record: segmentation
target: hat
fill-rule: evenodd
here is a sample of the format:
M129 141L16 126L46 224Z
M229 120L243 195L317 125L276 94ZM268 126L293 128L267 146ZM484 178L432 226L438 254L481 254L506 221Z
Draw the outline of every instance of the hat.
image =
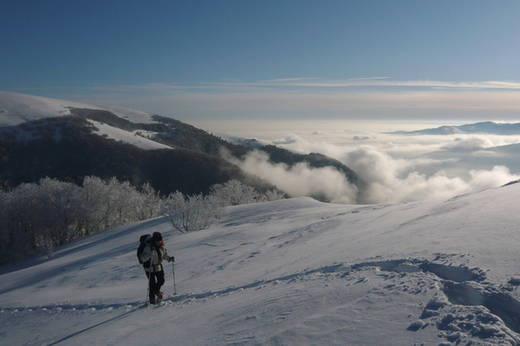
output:
M164 238L162 238L162 234L159 232L154 232L152 236L152 239L155 241L160 241Z

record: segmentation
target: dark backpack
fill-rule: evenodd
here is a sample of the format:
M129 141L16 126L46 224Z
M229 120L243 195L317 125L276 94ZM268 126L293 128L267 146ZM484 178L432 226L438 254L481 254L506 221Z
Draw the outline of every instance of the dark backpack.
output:
M145 262L142 261L141 258L142 253L144 249L144 248L150 240L151 239L151 235L149 234L145 234L141 236L139 240L140 243L137 250L137 257L140 264L147 266L147 263L149 267L149 260Z

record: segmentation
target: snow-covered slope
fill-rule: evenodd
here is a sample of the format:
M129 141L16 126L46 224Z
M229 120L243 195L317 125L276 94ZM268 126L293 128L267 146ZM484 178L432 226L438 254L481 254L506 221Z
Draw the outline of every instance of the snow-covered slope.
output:
M135 123L155 123L150 114L144 112L122 108L114 107L103 107L50 98L14 93L0 91L0 127L5 126L13 126L21 124L28 121L39 120L52 117L71 115L70 108L75 108L101 110L106 110L111 112L120 117Z
M0 127L5 126L14 126L29 121L39 120L52 117L57 117L70 115L70 108L78 108L101 109L100 107L67 101L29 95L4 92L0 92Z
M96 345L241 345L258 344L281 345L428 345L451 344L495 345L520 344L520 304L516 291L520 242L518 205L520 201L520 183L459 197L443 202L420 202L392 205L355 206L326 204L305 198L231 207L218 224L205 231L187 234L174 234L167 220L160 218L111 230L60 249L48 259L38 259L17 268L4 268L0 278L0 335L3 344ZM136 261L135 252L139 235L162 231L169 249L177 259L175 270L178 295L169 297L159 308L144 305L147 281ZM172 268L167 264L165 292L172 294Z
M147 138L139 134L139 131L132 131L134 132L127 131L99 122L92 120L88 121L93 125L95 129L94 133L112 139L126 143L131 144L145 150L162 149L173 149L172 147L162 144Z
M85 109L103 111L107 111L120 118L136 124L145 124L156 123L150 114L143 112L121 108L104 108L97 106L84 104L61 100L15 93L0 92L0 128L14 126L33 121L72 115L71 109ZM130 131L102 122L88 119L96 130L93 133L136 146L142 149L150 150L155 149L172 149L172 147L167 145L161 144L140 134L147 131ZM27 140L32 138L32 135L27 133L27 129L21 129L17 128L15 136L20 139Z

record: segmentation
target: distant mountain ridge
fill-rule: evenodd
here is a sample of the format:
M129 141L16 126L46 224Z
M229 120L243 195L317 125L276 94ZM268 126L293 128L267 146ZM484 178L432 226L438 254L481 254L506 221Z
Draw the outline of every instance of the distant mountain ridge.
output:
M520 123L497 123L489 121L485 122L481 122L456 126L442 126L438 127L412 131L400 131L390 132L387 134L412 135L441 135L464 134L484 134L507 135L516 135L520 134Z
M243 158L254 149L265 151L273 163L284 163L290 166L304 161L311 167L330 166L338 169L350 183L358 184L359 179L355 172L340 162L319 154L301 155L273 146L261 146L254 148L229 142L195 127L171 118L132 110L113 110L88 105L27 95L0 92L0 186L15 186L21 183L36 181L45 176L80 183L84 176L95 175L104 178L115 176L138 185L148 182L163 194L178 190L187 194L206 193L213 184L222 183L231 179L236 179L262 190L273 188L270 183L245 173L238 167L222 158L221 153L223 148L237 158Z

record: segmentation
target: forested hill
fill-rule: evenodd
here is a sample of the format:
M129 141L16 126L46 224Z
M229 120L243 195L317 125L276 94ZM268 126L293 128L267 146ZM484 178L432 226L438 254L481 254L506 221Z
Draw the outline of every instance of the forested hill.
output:
M359 179L356 173L351 169L339 161L318 153L304 154L300 154L272 145L249 146L244 144L236 144L225 140L220 137L214 135L190 125L174 119L162 116L154 115L153 118L162 123L163 129L153 138L157 141L161 143L191 150L199 151L210 155L220 157L222 148L226 148L231 154L238 158L242 158L247 154L253 150L260 150L268 153L271 163L283 163L291 167L297 163L306 162L310 167L319 168L330 166L335 168L339 171L344 174L348 181L352 183L358 183Z
M231 143L195 127L171 118L131 110L109 109L66 101L19 94L0 92L0 185L13 187L23 182L33 182L45 177L57 178L66 181L81 182L83 177L94 175L104 178L115 177L139 185L149 182L155 189L165 194L178 190L187 194L207 192L210 186L233 179L239 180L260 190L272 189L272 184L244 172L238 167L222 158L221 153L223 147L236 158L241 159L254 149L246 146ZM289 167L302 161L313 167L333 167L339 170L350 183L358 183L359 179L355 173L340 162L318 154L302 155L272 146L264 146L259 149L265 151L273 163L286 163Z

